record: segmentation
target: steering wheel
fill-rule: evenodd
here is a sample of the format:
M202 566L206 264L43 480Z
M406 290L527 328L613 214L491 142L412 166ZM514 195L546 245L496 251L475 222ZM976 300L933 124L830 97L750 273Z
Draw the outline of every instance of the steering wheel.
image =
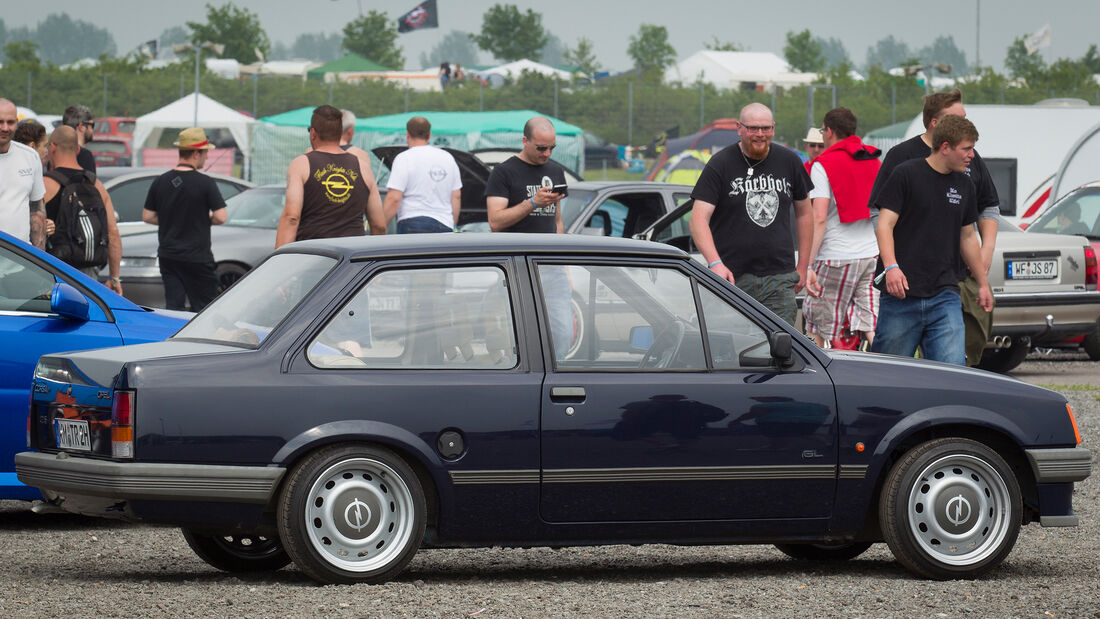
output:
M657 333L652 344L643 357L639 365L639 369L658 368L668 368L677 355L683 342L685 331L684 324L678 319L673 321Z

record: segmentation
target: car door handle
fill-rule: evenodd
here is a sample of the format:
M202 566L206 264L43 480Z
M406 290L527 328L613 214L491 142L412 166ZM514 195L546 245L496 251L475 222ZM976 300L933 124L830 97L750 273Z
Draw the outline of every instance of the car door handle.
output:
M553 401L565 401L576 402L583 401L586 396L586 390L582 387L552 387L550 391L550 396Z

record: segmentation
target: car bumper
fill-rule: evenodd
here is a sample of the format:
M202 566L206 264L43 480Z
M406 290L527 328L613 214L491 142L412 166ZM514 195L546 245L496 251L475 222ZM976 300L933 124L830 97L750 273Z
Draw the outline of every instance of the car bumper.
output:
M1040 510L1039 519L1041 526L1054 527L1077 526L1079 521L1072 508L1073 483L1087 478L1091 473L1091 451L1083 448L1060 448L1058 449L1031 449L1025 451L1036 481L1036 486Z
M1100 315L1100 291L1049 294L1015 294L995 295L996 303L993 315L992 335L1027 336L1034 338L1059 338L1088 333L1095 329Z
M123 296L139 305L150 307L165 308L165 295L163 281L159 274L154 277L132 276L122 275Z

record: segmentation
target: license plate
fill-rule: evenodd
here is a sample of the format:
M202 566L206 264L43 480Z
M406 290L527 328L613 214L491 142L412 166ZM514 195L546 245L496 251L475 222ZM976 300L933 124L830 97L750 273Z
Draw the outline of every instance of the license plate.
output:
M1009 279L1054 279L1058 277L1058 260L1016 260L1007 262L1007 274Z
M397 295L387 296L375 296L373 295L369 297L369 309L372 311L401 311L401 297Z
M89 425L88 421L83 420L55 419L56 441L59 448L83 451L91 451L91 446Z

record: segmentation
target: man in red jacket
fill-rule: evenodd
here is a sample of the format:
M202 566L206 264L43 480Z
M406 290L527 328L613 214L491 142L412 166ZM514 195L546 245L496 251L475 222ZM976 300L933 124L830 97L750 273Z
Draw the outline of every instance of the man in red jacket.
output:
M874 227L867 204L871 189L880 166L880 150L864 144L856 134L857 118L848 108L838 107L825 114L822 132L825 149L813 162L810 175L814 186L809 195L812 201L814 232L807 282L808 293L803 308L807 329L820 347L830 341L834 347L851 348L858 346L860 336L870 344L874 334L878 312L879 292L872 286L878 250Z

